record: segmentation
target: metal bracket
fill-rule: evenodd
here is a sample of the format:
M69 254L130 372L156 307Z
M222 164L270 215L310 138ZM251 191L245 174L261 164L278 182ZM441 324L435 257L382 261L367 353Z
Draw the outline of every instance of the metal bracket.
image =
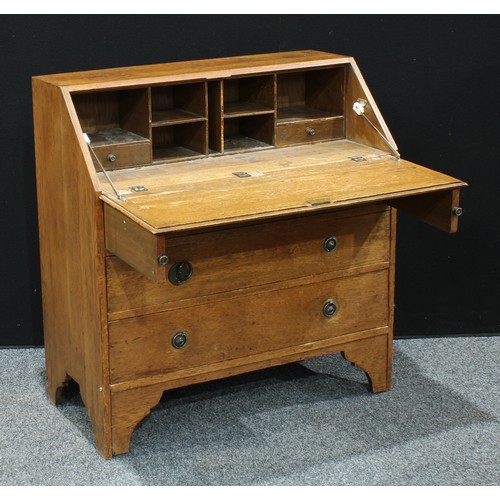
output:
M366 99L358 98L356 102L354 102L352 108L358 116L362 116L377 133L381 138L389 147L394 154L396 159L399 160L400 158L400 154L397 149L393 146L380 130L372 123L365 113L365 107L367 103Z
M312 206L323 205L330 204L332 200L328 199L314 199L312 200L308 200L307 203L308 203Z
M106 177L114 192L116 196L119 201L126 201L126 198L118 192L118 191L111 180L110 176L109 175L100 161L97 155L91 146L91 142L90 139L86 133L83 134L84 140L88 146L89 149L92 154Z

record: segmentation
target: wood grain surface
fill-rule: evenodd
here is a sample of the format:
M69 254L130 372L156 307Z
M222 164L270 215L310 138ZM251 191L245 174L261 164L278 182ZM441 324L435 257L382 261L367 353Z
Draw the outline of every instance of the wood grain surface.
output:
M200 227L279 214L292 214L314 209L314 200L326 200L329 207L334 207L388 200L438 190L447 190L463 186L462 181L404 160L398 161L383 152L345 140L261 151L258 155L249 153L211 158L208 163L203 159L181 164L171 164L166 167L121 170L112 178L120 190L139 183L148 188L148 192L127 194L127 202L121 202L110 192L103 193L103 200L154 232L163 232L192 227ZM241 178L233 174L241 171L250 172L250 176ZM363 157L365 161L353 161L351 157Z
M83 155L79 139L74 133L76 115L72 114L69 93L36 79L33 81L36 158L41 271L43 294L44 340L49 398L56 404L62 388L70 377L79 384L81 395L94 430L97 448L107 458L111 457L111 420L106 312L106 292L103 239L104 235L102 205L94 188L92 175L88 168L91 163L88 150L84 148L87 158Z
M54 85L67 87L71 90L83 91L98 88L108 88L131 87L139 85L150 85L166 83L192 81L208 79L226 78L279 71L293 70L306 67L310 68L327 66L331 64L346 64L350 59L345 56L312 50L295 51L253 55L167 63L161 64L108 69L40 76L39 78Z

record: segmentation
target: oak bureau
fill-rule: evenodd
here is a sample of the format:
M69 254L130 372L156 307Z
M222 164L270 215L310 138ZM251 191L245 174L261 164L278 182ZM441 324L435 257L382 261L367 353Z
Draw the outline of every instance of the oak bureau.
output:
M97 448L105 458L128 451L132 432L167 390L335 352L366 372L371 391L377 393L391 388L396 221L397 208L450 233L457 231L461 181L401 159L394 141L353 58L316 51L298 51L33 77L33 93L46 369L49 397L55 404L65 388L77 383L94 430Z

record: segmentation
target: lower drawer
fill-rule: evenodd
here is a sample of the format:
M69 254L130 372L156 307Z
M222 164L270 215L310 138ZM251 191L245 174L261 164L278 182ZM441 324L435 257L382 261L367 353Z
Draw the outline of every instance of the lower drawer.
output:
M111 382L116 383L194 367L198 367L293 346L297 346L346 334L387 325L389 320L388 269L335 280L323 281L245 296L154 314L109 323Z

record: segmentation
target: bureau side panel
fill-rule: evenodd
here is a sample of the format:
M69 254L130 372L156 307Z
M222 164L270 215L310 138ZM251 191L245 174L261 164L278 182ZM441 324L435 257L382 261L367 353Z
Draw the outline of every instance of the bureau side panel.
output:
M62 387L72 378L79 384L81 395L94 428L97 446L104 456L111 457L109 377L107 343L107 326L105 322L105 282L102 205L95 190L95 180L88 168L75 131L75 118L69 95L59 88L33 79L33 94L39 226L45 350L49 396L55 404Z

